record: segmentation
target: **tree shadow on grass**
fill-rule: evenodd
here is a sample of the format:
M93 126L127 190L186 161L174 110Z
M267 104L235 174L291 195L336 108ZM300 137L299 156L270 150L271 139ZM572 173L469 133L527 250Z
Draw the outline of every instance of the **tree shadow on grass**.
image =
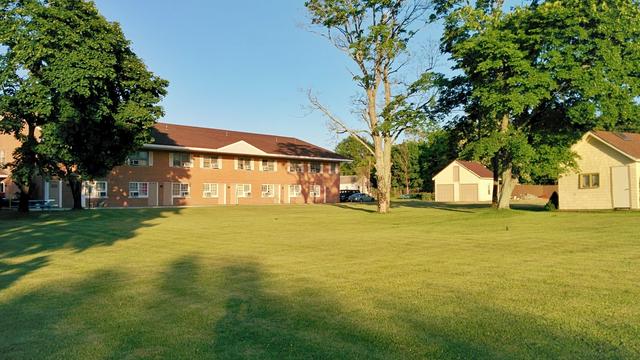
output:
M457 212L474 213L480 210L492 209L491 203L487 202L481 203L455 203L439 202L410 200L400 200L392 202L391 208L399 208L403 207L412 208L425 208ZM511 203L511 210L525 211L530 212L536 212L545 211L543 203Z
M374 213L378 212L374 209L370 208L366 208L361 206L345 203L339 203L335 204L330 205L341 209L342 209L358 211L368 213Z
M147 209L105 210L74 212L33 213L26 216L11 212L0 213L0 226L2 230L0 234L0 292L22 277L47 265L50 261L48 253L63 249L68 249L78 253L94 247L103 246L110 246L119 241L133 238L138 230L145 227L153 226L149 221L158 218L162 218L170 214L179 213L180 209Z
M127 274L107 270L94 273L84 281L71 284L62 282L38 289L0 304L0 353L9 358L209 358L234 359L357 358L374 359L443 358L634 358L631 348L623 348L583 333L576 333L567 326L549 323L524 312L514 312L468 294L451 295L457 309L451 312L451 304L446 302L419 309L398 301L391 293L372 298L380 312L368 313L345 306L333 295L301 280L290 280L285 290L259 263L249 260L214 259L185 256L171 262L146 291Z

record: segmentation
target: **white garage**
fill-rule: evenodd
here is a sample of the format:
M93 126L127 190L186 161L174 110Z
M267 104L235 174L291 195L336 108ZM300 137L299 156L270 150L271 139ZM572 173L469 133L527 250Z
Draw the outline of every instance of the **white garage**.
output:
M442 202L483 202L492 200L493 184L493 173L483 165L478 162L455 160L433 177L435 185L435 201Z

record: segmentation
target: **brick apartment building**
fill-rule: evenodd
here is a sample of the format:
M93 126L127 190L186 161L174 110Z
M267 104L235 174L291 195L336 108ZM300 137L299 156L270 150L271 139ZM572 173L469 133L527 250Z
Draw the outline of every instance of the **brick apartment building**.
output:
M130 156L125 165L114 168L106 178L84 184L83 201L86 207L199 206L214 205L330 203L338 202L340 181L339 164L348 160L338 154L295 138L170 124L158 123L151 132L155 142L146 145L138 152ZM57 207L72 207L72 197L67 184L57 180L35 179L37 199L50 200ZM6 161L17 145L16 140L7 135L0 135L0 161ZM0 191L10 197L18 190L11 183L10 174L7 170L0 170Z

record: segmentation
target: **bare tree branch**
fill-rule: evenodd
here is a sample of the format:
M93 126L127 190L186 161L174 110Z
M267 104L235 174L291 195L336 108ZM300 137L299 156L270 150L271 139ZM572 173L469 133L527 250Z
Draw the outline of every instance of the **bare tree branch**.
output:
M362 138L360 134L362 131L354 130L349 127L340 119L328 110L318 99L312 92L313 91L309 90L308 95L309 100L312 106L323 113L335 126L339 128L342 132L347 133L353 137L361 143L371 154L375 156L374 149Z

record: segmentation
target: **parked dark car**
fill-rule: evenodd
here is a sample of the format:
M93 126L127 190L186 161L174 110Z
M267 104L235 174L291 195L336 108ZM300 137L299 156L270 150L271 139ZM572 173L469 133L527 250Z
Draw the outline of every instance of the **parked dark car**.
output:
M362 193L356 193L348 197L347 201L350 202L372 202L376 200L372 197L366 194Z
M360 192L357 190L340 190L340 196L339 198L340 202L346 202L350 196Z

